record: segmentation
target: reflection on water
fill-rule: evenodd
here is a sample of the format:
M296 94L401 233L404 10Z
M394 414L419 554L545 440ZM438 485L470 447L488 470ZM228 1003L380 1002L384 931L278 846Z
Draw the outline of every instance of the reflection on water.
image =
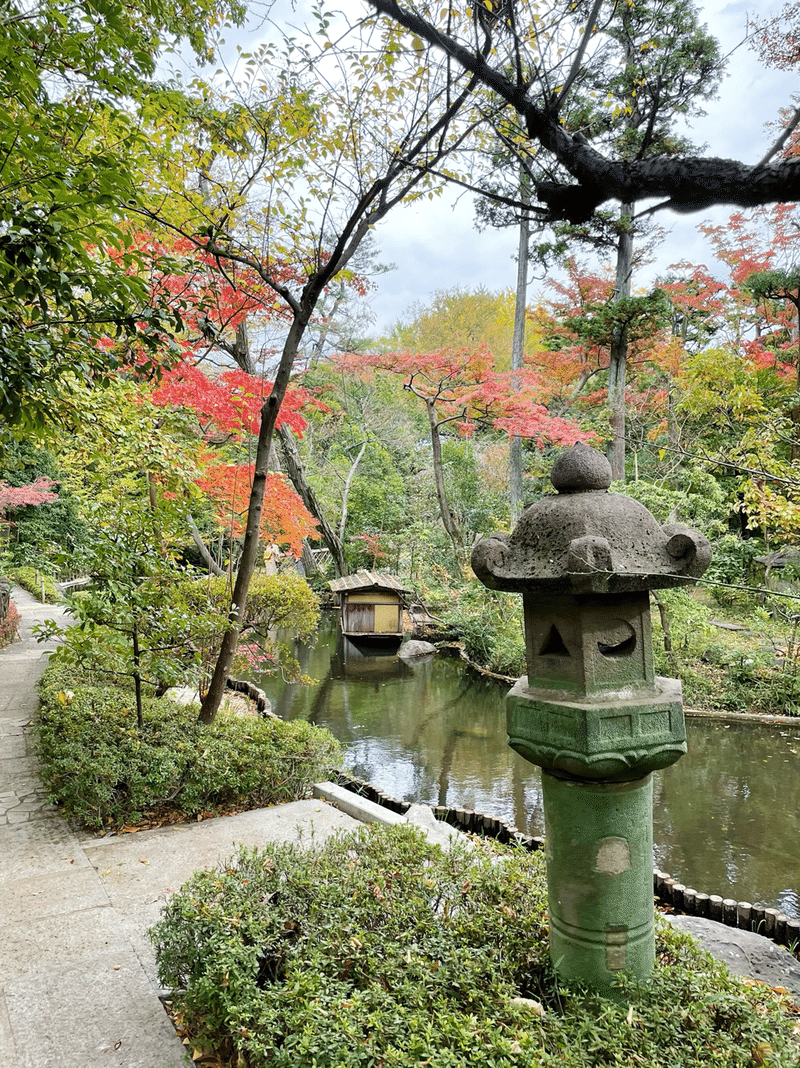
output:
M319 681L314 687L287 685L273 678L257 679L279 715L287 719L303 718L328 728L346 747L346 766L356 776L399 799L469 808L504 819L531 834L543 834L540 773L506 745L504 701L505 686L465 671L460 662L440 657L408 665L391 655L367 657L343 641L332 618L324 622L314 647L298 645L297 652L304 671ZM781 909L789 915L800 916L800 730L735 727L704 720L689 719L689 755L656 776L654 816L655 865L698 890Z

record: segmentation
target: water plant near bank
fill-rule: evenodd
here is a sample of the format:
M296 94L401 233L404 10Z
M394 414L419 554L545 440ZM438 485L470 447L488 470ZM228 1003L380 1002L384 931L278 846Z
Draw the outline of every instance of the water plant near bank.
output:
M219 1064L264 1068L366 1068L371 1065L411 1068L426 1063L456 1068L481 1064L501 1068L529 1064L564 1068L621 1064L686 1068L713 1065L790 1067L800 1061L800 1038L785 999L769 989L740 982L686 936L664 926L658 930L658 961L652 982L639 986L623 980L615 1003L557 984L548 961L544 856L484 843L443 854L412 828L369 827L324 843L272 844L261 850L244 850L221 867L198 873L170 900L153 931L161 981L177 991L172 1003L175 1019L197 1057L214 1054Z
M155 818L184 819L235 808L246 809L290 801L307 795L313 785L340 761L341 749L328 731L300 721L289 723L256 715L221 714L211 726L197 722L197 705L182 705L164 698L145 698L143 726L138 728L133 686L111 685L103 678L57 664L47 669L39 685L41 705L37 732L37 746L42 778L51 798L64 813L92 829L142 823Z

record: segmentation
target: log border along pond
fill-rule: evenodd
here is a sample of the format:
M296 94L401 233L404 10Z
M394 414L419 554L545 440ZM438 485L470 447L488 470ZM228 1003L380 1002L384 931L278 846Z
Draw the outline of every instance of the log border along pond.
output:
M681 913L711 919L730 927L757 933L796 952L800 939L800 919L793 919L778 910L698 891L674 880L666 873L653 869L654 896L659 903ZM495 839L502 844L515 843L528 850L535 851L544 848L545 837L528 835L498 818L467 809L435 806L433 811L436 818L463 831ZM412 803L393 798L369 783L341 772L332 773L332 780L339 785L400 815L405 815ZM798 727L797 717L769 717L773 719L788 720ZM763 720L762 716L751 716L751 720Z

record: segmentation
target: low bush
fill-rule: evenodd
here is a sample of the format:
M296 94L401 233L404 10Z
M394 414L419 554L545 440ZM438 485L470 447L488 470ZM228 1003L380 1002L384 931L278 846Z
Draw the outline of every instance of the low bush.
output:
M0 648L3 648L11 643L15 639L20 619L19 613L17 608L13 601L10 601L6 615L0 622Z
M441 1068L633 1065L670 1068L766 1065L782 1068L797 1064L799 1038L782 1014L780 997L765 987L745 986L686 937L665 925L658 932L658 961L652 982L641 986L622 980L618 1003L557 985L548 960L543 855L487 846L444 853L428 846L415 829L372 827L307 849L281 843L242 853L220 868L199 873L171 898L152 934L162 983L176 990L172 1008L198 1059L213 1055L217 1064L253 1068L415 1068L427 1064Z
M114 687L56 663L45 672L39 684L41 704L37 741L42 779L52 800L61 806L63 812L91 828L140 822L155 809L168 807L179 816L188 817L234 805L249 809L293 800L308 794L313 783L324 777L340 762L340 747L329 732L302 721L293 722L221 712L211 726L197 723L197 707L177 704L165 699L146 699L143 729L138 729L133 689Z
M754 601L753 589L761 583L754 576L755 558L767 552L765 544L760 538L743 539L735 535L727 534L713 541L713 553L711 563L704 578L708 580L711 595L718 604L747 613L752 610Z
M525 643L521 600L520 596L488 590L475 580L456 589L453 603L443 614L445 623L454 637L461 641L468 658L475 664L495 673L515 678L526 673L525 656Z
M56 603L61 599L61 595L52 577L32 567L26 566L18 567L4 567L4 573L21 587L37 598L43 599L44 603Z
M758 714L800 716L800 679L797 660L791 660L779 665L772 654L757 650L748 656L728 651L719 652L710 670L706 670L703 688L698 687L704 708Z

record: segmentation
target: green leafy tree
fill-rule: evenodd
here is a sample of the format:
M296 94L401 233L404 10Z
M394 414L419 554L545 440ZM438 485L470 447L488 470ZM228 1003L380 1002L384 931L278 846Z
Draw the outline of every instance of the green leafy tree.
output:
M235 652L252 574L258 557L259 528L276 420L303 343L323 294L350 272L361 243L395 205L415 196L436 194L436 168L467 140L480 116L462 114L474 81L468 74L445 86L428 76L418 54L402 49L396 28L358 25L348 39L333 42L329 18L319 12L317 35L286 38L280 47L268 44L246 60L239 82L196 84L194 125L169 133L169 114L153 115L153 150L173 172L170 188L151 188L150 220L178 232L216 260L224 271L248 270L269 292L287 327L271 390L262 407L248 517L226 633L200 715L205 723L214 720Z
M146 259L132 241L125 219L139 198L145 136L140 122L156 98L179 114L184 100L154 77L160 50L186 38L199 57L208 54L208 34L220 17L242 18L244 8L237 2L151 2L67 3L62 0L38 0L31 4L6 3L0 13L0 83L4 104L0 118L0 381L0 419L39 429L56 418L74 380L101 382L120 365L119 353L103 345L102 338L135 339L150 362L160 362L170 335L181 326L179 306L154 303L144 268Z
M716 94L724 65L718 44L700 23L692 0L639 0L607 8L596 2L587 16L587 28L592 28L591 52L571 69L572 80L559 91L564 124L579 142L603 147L629 162L688 153L692 145L674 132L677 118L702 114L702 104ZM626 428L629 325L640 313L633 312L633 273L648 249L635 254L634 243L653 228L637 216L634 200L621 203L617 217L603 212L584 225L555 224L555 244L545 243L536 248L540 258L577 242L588 242L604 252L614 249L615 261L614 289L609 302L619 306L610 312L608 409L610 429L609 457L616 480L625 479ZM502 130L503 144L514 149L508 169L516 176L520 164L530 186L542 182L548 165L533 155L523 129ZM488 221L504 221L508 208L498 214L491 206L483 211ZM561 33L553 33L549 49L564 45Z
M424 2L404 4L396 0L368 0L374 12L405 28L410 45L430 46L429 63L446 80L449 66L472 73L481 88L516 111L529 142L553 167L551 175L539 178L533 186L531 210L549 220L562 220L578 225L588 222L609 199L626 205L657 197L659 208L698 212L714 204L729 203L745 207L800 200L800 158L771 162L784 145L783 136L776 140L756 166L693 153L672 156L652 155L632 159L623 147L596 145L569 125L573 86L580 86L584 74L595 63L603 84L616 75L616 67L606 62L594 38L623 9L640 6L634 0L621 6L608 0L554 3L546 11L511 0L505 4L477 3L462 16L452 9ZM692 75L695 59L690 53L685 64L670 75L671 83ZM616 103L611 102L608 110L612 116Z
M63 632L58 657L116 678L128 678L134 683L138 727L143 727L143 696L146 688L156 691L197 678L199 666L198 642L216 621L210 612L203 622L179 593L179 581L186 572L173 555L165 555L162 545L163 528L156 533L149 517L128 508L120 509L110 522L105 509L91 509L88 516L91 533L77 558L93 579L90 588L70 598L70 610L76 624Z

